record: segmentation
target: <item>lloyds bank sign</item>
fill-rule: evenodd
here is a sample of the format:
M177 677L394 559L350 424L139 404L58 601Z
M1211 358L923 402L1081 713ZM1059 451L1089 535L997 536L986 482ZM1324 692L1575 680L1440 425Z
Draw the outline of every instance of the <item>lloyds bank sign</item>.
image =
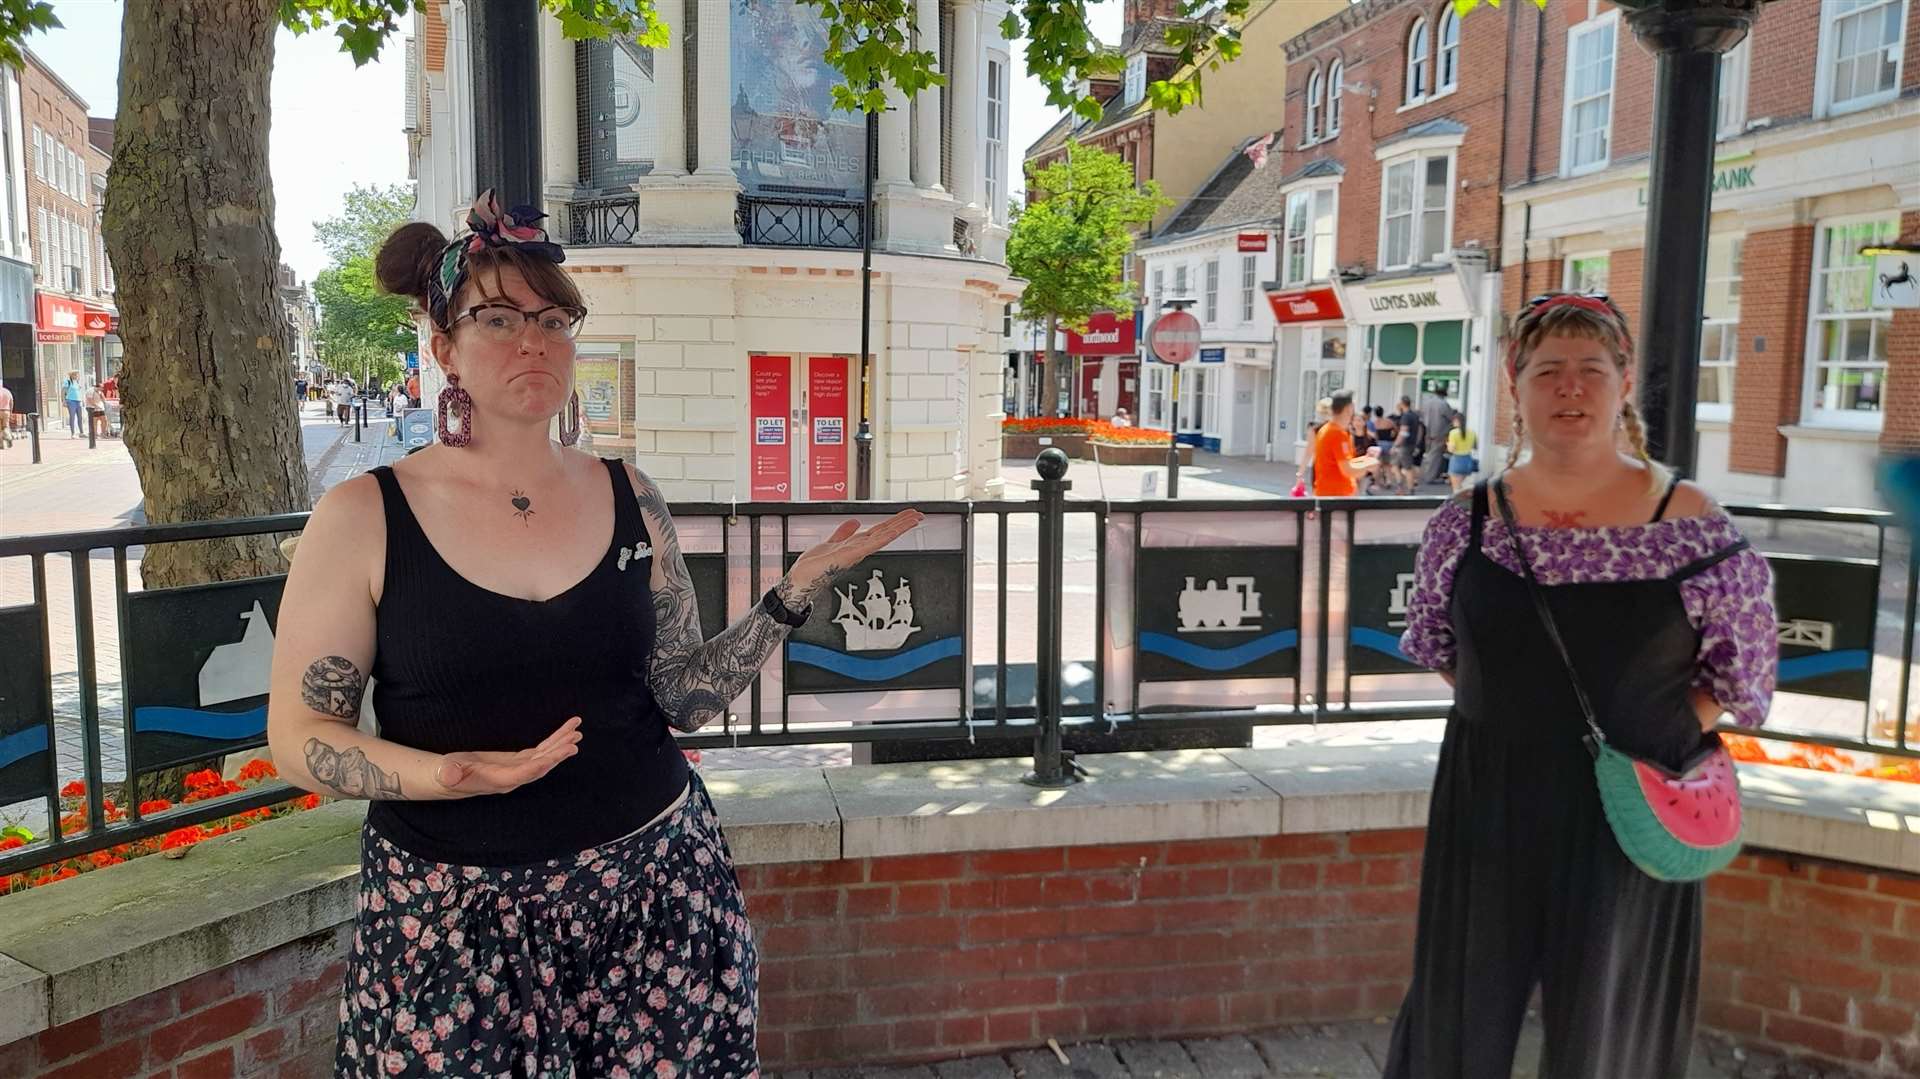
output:
M1713 179L1711 190L1716 194L1727 191L1738 191L1757 187L1756 171L1757 165L1747 164L1723 169L1716 172ZM1644 184L1637 191L1637 205L1643 207L1647 206L1647 192Z

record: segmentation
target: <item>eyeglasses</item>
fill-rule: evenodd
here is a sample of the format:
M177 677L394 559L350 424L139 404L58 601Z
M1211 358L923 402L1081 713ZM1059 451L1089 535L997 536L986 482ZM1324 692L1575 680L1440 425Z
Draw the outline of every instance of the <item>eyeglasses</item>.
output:
M582 308L569 305L553 305L530 312L506 304L485 304L475 306L452 321L448 329L466 319L472 319L480 335L490 342L503 344L512 342L522 334L526 323L536 323L545 339L556 342L569 341L577 336L587 312Z

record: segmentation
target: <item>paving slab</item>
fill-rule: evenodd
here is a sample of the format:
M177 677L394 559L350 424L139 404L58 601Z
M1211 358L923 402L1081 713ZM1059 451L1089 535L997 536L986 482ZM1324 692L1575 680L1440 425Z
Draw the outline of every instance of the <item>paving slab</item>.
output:
M1186 1052L1195 1062L1205 1079L1264 1079L1270 1073L1267 1065L1252 1042L1244 1036L1229 1037L1187 1041L1183 1043Z
M1124 1041L1114 1045L1114 1050L1135 1079L1201 1079L1201 1073L1197 1065L1177 1041Z
M49 983L47 975L4 954L0 954L0 1047L45 1030L49 1025Z
M1009 1058L1016 1075L1024 1079L1130 1079L1129 1072L1111 1046L1098 1042L1064 1046L1070 1064L1062 1065L1051 1049L1031 1050L1010 1054Z
M772 769L700 772L713 799L736 865L801 861L832 861L842 857L841 825L833 794L820 769Z
M937 1079L1013 1079L1014 1073L1002 1056L977 1056L937 1063L932 1066Z
M1381 1072L1365 1049L1355 1041L1312 1034L1254 1035L1254 1040L1271 1068L1269 1075L1283 1079L1379 1079Z
M1438 757L1438 745L1418 743L1384 743L1371 745L1294 747L1283 749L1233 749L1221 753L1280 796L1280 832L1287 834L1319 833L1424 827L1427 822L1430 794Z

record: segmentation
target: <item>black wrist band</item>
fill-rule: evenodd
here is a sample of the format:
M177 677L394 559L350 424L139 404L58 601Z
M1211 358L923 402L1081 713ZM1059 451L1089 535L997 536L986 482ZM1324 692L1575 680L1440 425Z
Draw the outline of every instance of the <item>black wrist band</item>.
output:
M761 604L761 609L776 622L789 627L798 628L806 623L812 611L812 604L797 612L787 607L779 595L777 586L765 592Z

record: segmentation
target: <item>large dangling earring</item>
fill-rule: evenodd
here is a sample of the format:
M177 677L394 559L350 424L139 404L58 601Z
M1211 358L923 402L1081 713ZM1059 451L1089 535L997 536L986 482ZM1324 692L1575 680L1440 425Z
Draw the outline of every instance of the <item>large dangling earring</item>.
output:
M460 387L458 374L448 373L447 383L438 396L436 408L436 431L439 442L452 447L459 448L468 446L471 440L472 400L470 394Z
M561 417L559 439L563 446L571 447L577 444L581 436L581 405L576 389L570 397L567 412Z

